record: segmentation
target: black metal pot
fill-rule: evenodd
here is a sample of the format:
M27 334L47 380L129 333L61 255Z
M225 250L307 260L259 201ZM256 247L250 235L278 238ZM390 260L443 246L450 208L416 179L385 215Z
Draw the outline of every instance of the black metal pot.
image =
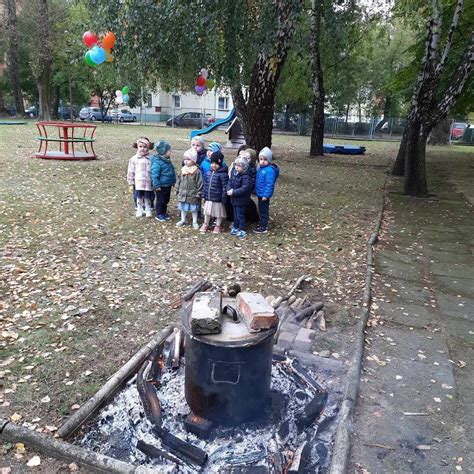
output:
M244 323L236 323L230 318L224 318L222 332L214 335L192 335L189 322L191 310L189 308L183 312L183 326L186 334L185 367L185 396L188 404L194 414L224 425L234 425L256 419L262 414L267 403L270 389L273 345L273 338L276 328L256 333L249 333Z

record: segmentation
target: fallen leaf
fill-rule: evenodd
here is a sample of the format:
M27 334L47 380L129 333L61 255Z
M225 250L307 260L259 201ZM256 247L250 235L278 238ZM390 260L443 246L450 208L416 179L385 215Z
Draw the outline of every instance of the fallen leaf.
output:
M27 466L32 467L38 466L41 464L41 460L39 456L34 456L28 461Z
M458 364L457 364L459 368L463 368L466 367L467 364L465 364L467 363L461 360L458 360Z
M49 403L51 401L49 396L48 395L44 397L41 400L42 403Z
M417 444L416 449L421 450L430 450L431 448L431 446L427 445L418 445Z
M20 420L22 419L22 415L21 415L17 413L13 413L15 414L11 415L10 419L15 422Z

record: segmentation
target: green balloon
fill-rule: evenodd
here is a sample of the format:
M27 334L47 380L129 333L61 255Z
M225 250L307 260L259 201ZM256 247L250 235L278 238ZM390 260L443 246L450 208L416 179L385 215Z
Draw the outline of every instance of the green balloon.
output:
M124 86L122 89L122 93L123 95L127 95L129 92L129 88L128 86Z
M208 89L212 89L214 87L215 83L215 81L211 79L207 79L206 82L206 86Z
M90 56L91 50L87 51L84 57L85 63L89 66L94 68L98 66L97 65L92 59Z

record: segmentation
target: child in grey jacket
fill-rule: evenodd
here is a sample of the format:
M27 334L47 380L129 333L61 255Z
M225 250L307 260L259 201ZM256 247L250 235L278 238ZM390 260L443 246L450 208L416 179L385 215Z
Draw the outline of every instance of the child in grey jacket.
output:
M184 164L178 177L176 186L176 190L178 197L179 205L178 207L181 212L181 220L176 225L180 227L185 225L186 216L188 212L191 212L193 224L193 228L199 230L198 217L198 210L200 206L201 198L201 192L203 185L203 180L201 172L199 168L196 164L197 158L196 150L190 149L183 154Z

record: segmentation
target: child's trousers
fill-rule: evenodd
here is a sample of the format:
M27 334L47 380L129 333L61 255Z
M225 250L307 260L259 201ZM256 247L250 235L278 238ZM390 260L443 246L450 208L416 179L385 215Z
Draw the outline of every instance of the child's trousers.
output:
M248 206L237 206L233 205L234 214L234 218L233 227L238 230L245 230L246 224L246 218L245 214L246 208Z
M261 229L268 230L269 214L270 199L265 200L265 201L260 198L259 196L258 200L258 204L260 217L260 222L259 226Z
M161 191L156 191L156 215L158 216L163 215L167 215L167 207L170 200L171 186L165 186L161 187Z

